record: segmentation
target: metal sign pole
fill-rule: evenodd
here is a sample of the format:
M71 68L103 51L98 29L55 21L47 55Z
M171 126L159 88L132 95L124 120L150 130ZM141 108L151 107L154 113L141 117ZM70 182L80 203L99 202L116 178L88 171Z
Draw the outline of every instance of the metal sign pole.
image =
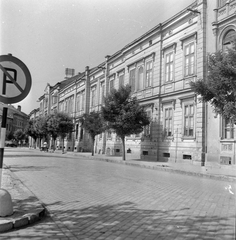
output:
M2 179L2 171L3 163L4 149L6 133L6 129L7 115L8 108L7 107L3 107L2 121L1 126L1 131L0 148L0 187L1 189Z

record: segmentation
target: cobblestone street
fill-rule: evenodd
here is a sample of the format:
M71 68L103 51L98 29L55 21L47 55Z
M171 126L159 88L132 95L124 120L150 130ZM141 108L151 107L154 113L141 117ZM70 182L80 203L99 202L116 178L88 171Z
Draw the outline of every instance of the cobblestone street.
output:
M87 159L68 155L43 153L36 150L22 150L18 152L14 150L8 150L4 162L11 170L45 205L51 216L32 226L19 230L1 234L1 240L10 239L100 239L115 240L168 239L235 239L235 211L236 207L235 188L235 183L184 175L117 164ZM231 185L233 194L228 190Z

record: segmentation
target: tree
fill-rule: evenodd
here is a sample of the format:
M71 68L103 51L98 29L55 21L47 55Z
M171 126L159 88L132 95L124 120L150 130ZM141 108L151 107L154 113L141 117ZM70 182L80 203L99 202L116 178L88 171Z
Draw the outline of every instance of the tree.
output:
M105 126L104 121L102 118L101 113L93 111L89 113L90 114L85 113L81 116L79 120L81 124L81 127L86 130L89 134L92 140L92 156L94 156L94 147L95 139L96 135L100 134L105 131Z
M135 97L131 97L131 88L129 84L125 86L120 86L119 90L113 89L109 95L105 99L105 106L102 107L102 116L106 122L107 120L108 128L114 130L119 137L120 137L122 141L123 155L123 160L125 160L125 136L132 134L137 134L143 132L143 127L149 125L150 123L149 119L146 113L140 105Z
M25 134L23 130L21 129L17 129L14 133L14 137L18 143L19 141L21 144L23 139L24 140L26 135Z
M59 126L59 121L56 114L53 113L53 114L48 115L47 120L47 128L48 134L52 137L53 141L53 150L55 150L55 143L57 136L58 138Z
M25 133L34 139L35 145L34 143L34 148L36 148L36 141L38 137L38 134L35 126L36 120L34 119L30 119L26 127L25 132Z
M57 129L56 132L62 139L62 153L64 153L64 140L67 134L73 131L74 127L73 121L71 117L67 114L62 112L59 112L55 114L55 118L57 119L58 123Z
M41 143L41 139L47 138L48 133L47 128L47 121L46 117L42 116L41 116L37 118L36 119L35 124L34 122L36 132L38 137L40 140L40 145ZM41 148L41 145L40 146Z
M225 118L234 122L236 122L236 45L234 40L233 48L226 51L228 52L218 51L212 54L209 54L208 69L208 74L207 79L201 79L195 82L191 82L191 88L198 94L202 96L202 100L210 103L216 113L221 114Z
M14 140L14 135L13 131L11 131L7 134L6 135L6 140Z

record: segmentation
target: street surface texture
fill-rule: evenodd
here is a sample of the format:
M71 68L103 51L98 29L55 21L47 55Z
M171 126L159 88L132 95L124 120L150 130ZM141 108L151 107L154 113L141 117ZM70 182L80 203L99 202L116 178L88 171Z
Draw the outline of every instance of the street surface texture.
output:
M106 162L61 154L49 153L43 153L38 150L18 149L6 149L4 162L25 185L45 204L51 215L42 221L26 228L6 233L0 235L0 240L17 239L51 239L114 240L139 240L164 239L168 240L177 239L217 239L221 240L228 239L235 240L236 187L234 183L172 173ZM231 194L229 189L231 185Z

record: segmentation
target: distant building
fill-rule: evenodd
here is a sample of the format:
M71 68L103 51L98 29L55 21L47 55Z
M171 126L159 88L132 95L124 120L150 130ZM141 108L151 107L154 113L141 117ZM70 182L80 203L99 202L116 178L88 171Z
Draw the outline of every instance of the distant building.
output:
M79 73L60 82L53 86L47 85L44 93L39 99L40 104L39 115L46 115L55 111L67 112L73 119L75 126L75 131L69 135L66 141L66 150L71 151L91 151L90 139L80 126L79 117L83 114L94 110L99 111L104 103L104 98L113 88L117 88L121 85L130 84L132 88L132 93L139 101L151 119L150 125L146 127L141 134L126 136L126 148L132 156L147 160L183 162L202 165L213 163L220 164L223 160L229 164L235 164L234 126L222 120L220 116L214 116L209 105L200 101L200 97L191 90L189 83L198 79L207 79L207 53L212 52L230 45L230 40L235 33L236 27L236 16L234 12L236 7L236 0L230 1L218 1L196 0L191 5L164 22L158 25L113 54L106 56L104 61L94 68L85 67L84 73ZM122 155L121 140L111 131L98 135L95 144L95 152L103 154L116 155ZM59 139L56 147L61 148Z
M13 134L16 130L20 129L23 130L25 129L29 119L28 115L21 111L21 106L18 105L16 109L13 105L9 105L7 106L8 110L7 115L6 132L6 136L7 136L11 133ZM4 104L0 102L0 124L2 121L2 111L4 106L5 106Z

